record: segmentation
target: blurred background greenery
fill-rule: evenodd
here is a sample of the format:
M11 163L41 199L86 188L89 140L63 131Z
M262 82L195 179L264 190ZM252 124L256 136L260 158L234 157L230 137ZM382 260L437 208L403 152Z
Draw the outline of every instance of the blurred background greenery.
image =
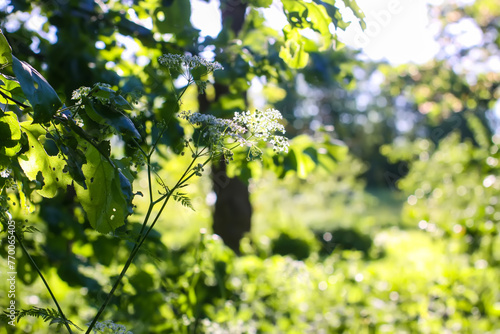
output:
M159 70L157 59L162 53L192 52L220 61L224 66L202 100L191 86L180 108L207 111L223 117L232 111L271 106L283 112L289 137L325 140L338 146L333 167L300 159L295 172L274 173L253 163L227 170L228 175L242 173L252 208L251 229L239 242L238 256L213 232L212 224L217 195L207 175L188 187L196 211L190 211L176 203L170 205L132 267L104 316L136 333L500 333L500 184L499 163L500 4L494 0L430 2L425 6L439 49L433 57L421 63L396 64L383 60L371 60L362 52L337 40L337 50L311 51L307 63L294 70L280 58L284 34L266 24L265 8L279 6L279 1L222 1L222 31L206 36L190 20L193 9L189 1L169 0L92 1L88 0L31 1L15 0L1 3L0 26L17 56L39 69L60 95L69 98L73 89L98 82L111 83L130 99L137 99L137 115L155 131L154 120L179 111L171 102L167 75ZM30 209L4 201L16 219L40 230L26 236L25 244L46 276L69 319L82 327L92 318L133 246L114 235L102 235L91 229L83 211L71 194L61 192L55 199L31 198ZM18 306L54 307L48 294L24 255L17 253ZM157 171L166 181L175 179L187 159L174 153L182 129L174 123L164 141ZM41 319L23 318L15 327L1 326L1 333L45 333L58 331ZM148 203L136 196L136 211L127 224L139 224ZM7 280L0 280L0 303L7 306ZM147 194L140 174L133 187Z

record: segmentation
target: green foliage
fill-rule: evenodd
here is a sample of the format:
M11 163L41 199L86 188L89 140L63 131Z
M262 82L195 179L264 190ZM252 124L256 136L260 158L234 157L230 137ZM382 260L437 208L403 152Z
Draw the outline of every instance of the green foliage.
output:
M475 133L475 141L481 144L476 146L470 141L461 142L460 137L457 133L453 133L441 141L437 147L427 140L421 141L418 150L404 146L384 147L386 154L394 160L404 158L411 162L410 172L397 185L409 197L404 210L406 220L436 236L444 235L452 239L455 250L473 254L476 259L484 259L493 266L500 263L500 255L496 250L500 244L500 218L497 201L498 184L497 175L499 154L498 137L488 138L487 131L478 119L470 113L468 124ZM416 156L420 160L414 160Z
M178 192L173 195L173 199L178 202L179 202L185 207L189 208L194 211L195 210L192 204L190 199L187 195L186 193Z
M18 156L18 162L25 174L27 178L37 184L37 192L44 197L51 198L55 196L59 188L65 189L71 182L71 177L64 169L66 164L64 159L60 155L53 156L48 154L44 146L49 140L46 135L46 130L40 125L27 121L20 124L22 130L27 139L28 150L24 153Z
M89 146L86 152L86 157L87 163L83 165L82 170L86 180L86 188L79 185L75 186L76 193L79 200L87 214L91 226L101 233L109 233L124 224L126 217L132 213L131 200L133 196L132 191L131 183L109 160L102 156L96 148Z
M26 97L29 101L34 111L33 118L33 123L47 123L57 111L62 104L62 103L54 89L50 85L41 74L36 71L32 66L25 62L19 60L14 56L12 56L13 61L12 66L13 71Z
M271 6L272 4L272 0L244 0L244 2L246 2L252 5L252 6L259 7L263 7L267 8Z
M215 157L224 156L228 162L235 146L251 146L248 156L253 159L260 142L270 140L276 152L288 149L287 138L275 135L276 131L284 132L283 126L277 122L283 116L276 110L251 113L236 113L232 120L219 119L211 115L184 113L180 115L195 131L189 140L185 139L185 148L191 152L191 160L173 187L168 187L154 169L152 157L159 148L160 139L167 129L167 122L163 122L155 138L142 138L126 112L132 109L129 103L109 85L97 84L92 87L82 87L73 93L74 105L60 109L61 104L52 103L54 91L42 76L27 64L19 63L23 71L16 67L16 58L13 57L16 78L32 108L14 99L6 94L2 96L16 108L23 108L23 122L19 122L16 114L7 112L2 114L6 143L2 151L8 163L2 167L2 175L10 176L10 170L14 171L13 177L20 185L3 193L19 197L23 208L27 208L34 191L45 198L56 198L59 189L73 190L90 226L102 234L113 232L127 224L127 217L134 212L132 202L134 195L132 188L137 169L132 169L130 158L116 159L116 147L111 145L110 137L113 133L121 135L127 145L133 145L132 150L141 155L146 162L149 202L139 233L129 231L115 235L125 234L124 240L131 240L134 235L133 246L118 278L102 303L99 310L87 329L87 333L108 329L116 330L97 321L106 308L122 279L158 220L170 198L187 207L193 208L190 198L178 189L186 187L189 180L195 176L201 176L205 166ZM20 312L21 317L25 315L34 315L66 327L69 333L71 322L65 317L53 292L37 265L27 250L22 237L16 237L29 261L18 261L19 275L27 285L33 283L35 276L25 269L30 263L42 280L58 310L46 309L35 309ZM191 72L208 75L214 70L222 68L219 63L206 61L198 57L165 55L161 61L168 69L186 66L184 74L189 82L179 95L175 94L176 104L190 85L197 82ZM84 285L90 284L89 280L76 270L68 270L67 266L76 267L75 262L68 262L59 268L58 274L63 280ZM161 189L158 196L154 196L152 178L153 171L156 175ZM2 224L6 233L6 220L3 213L13 209L16 203L12 201L11 207L2 208ZM223 275L225 263L219 260L215 265L217 275ZM193 305L197 303L196 290L189 290L189 302ZM112 260L100 254L96 257L103 263L111 264ZM160 202L162 207L152 215L153 209ZM202 163L194 164L198 158L206 159ZM19 233L34 230L20 228Z
M2 31L0 29L0 61L1 67L0 69L3 69L11 64L13 60L12 57L12 50Z
M23 318L28 316L38 318L42 318L44 322L50 321L49 325L56 324L59 330L65 322L72 326L81 331L83 330L72 322L63 318L58 311L52 308L43 308L33 307L29 309L23 309L16 312L17 323ZM7 314L7 312L4 313Z
M330 31L330 24L333 24L335 28L345 29L348 25L343 19L338 9L335 5L335 1L316 1L310 2L290 0L282 0L283 9L289 23L283 30L284 34L284 45L281 46L279 53L280 58L290 67L296 69L304 68L309 63L309 54L312 52L319 52L327 50L331 48L335 38ZM352 9L355 16L359 18L363 28L365 28L364 15L358 6L355 1L347 1L346 6ZM305 36L304 31L315 32L319 42Z
M367 167L349 154L346 146L333 140L333 134L299 135L291 141L290 154L270 157L271 150L253 142L251 152L245 146L223 156L236 159L228 167L228 174L241 176L248 182L254 208L252 233L243 240L240 257L225 247L220 238L206 232L211 209L207 204L210 181L200 177L209 161L198 164L193 160L212 158L201 137L205 128L173 117L180 110L195 110L208 102L219 117L231 115L236 107L246 109L245 93L254 77L267 83L268 102L290 103L284 110L295 111L295 72L287 67L301 68L306 82L338 82L350 89L356 84L352 73L363 66L349 53L316 54L320 49L329 49L336 39L327 29L347 27L334 0L283 1L289 24L282 35L265 25L261 12L251 8L237 37L226 29L216 38L198 43L198 33L190 26L190 1L140 1L128 6L121 2L61 1L55 10L48 2L13 1L14 9L30 10L41 3L41 13L51 18L44 27L57 26L58 39L53 46L39 34L27 33L24 24L14 40L31 40L34 34L40 41L39 53L25 52L23 56L33 67L19 61L12 71L13 56L4 35L0 33L0 101L4 109L0 114L0 211L2 223L13 217L19 233L32 232L20 238L33 259L32 263L24 255L17 262L19 303L51 304L32 266L37 262L71 319L87 319L103 304L102 317L114 319L95 323L92 332L121 333L127 328L136 333L414 333L494 333L499 326L498 153L499 140L483 128L484 121L462 112L474 109L480 117L497 97L497 75L480 76L473 86L442 63L431 63L427 67L377 68L388 80L385 112L393 112L392 97L411 96L424 127L415 126L412 135L422 129L432 131L431 136L400 147L396 144L381 149L395 160L410 161L410 172L398 183L407 200L400 217L397 204L386 211L379 192L367 194L360 179ZM343 133L355 149L376 152L380 143L392 140L391 118L365 126L334 123L337 136ZM201 59L181 54L200 51L210 46L229 71L207 74L204 66L193 68L186 64L158 71L162 51L175 52L179 59ZM19 311L42 319L23 318L16 332L47 333L46 321L71 326L60 310L35 308ZM348 104L357 98L336 87L327 87L322 107L331 104L332 116L363 113ZM115 41L118 33L129 36L149 62L144 66L122 58L123 48ZM481 29L495 27L492 15L484 15L483 5L497 14L493 0L482 0L463 10L481 20ZM57 92L64 91L68 98L77 87L103 81L114 85L97 84L79 89L73 102L60 107L45 79L32 68L42 68ZM219 132L225 132L230 120L205 116L199 120L217 122ZM135 13L139 19L153 18L151 30L133 22ZM357 18L364 18L354 1L344 2ZM271 1L247 0L252 7L267 7ZM187 87L172 86L171 80L184 77ZM285 121L288 131L296 119L290 112ZM263 155L263 167L257 161L245 162L246 158ZM15 54L21 58L23 45L12 43ZM359 132L370 145L359 147ZM120 76L103 67L113 63ZM180 203L164 210L169 198ZM315 33L317 40L303 36L304 31ZM442 139L449 131L459 128L460 132ZM105 44L102 50L95 49L96 40ZM111 299L105 293L118 286ZM205 90L207 102L196 94ZM269 168L280 180L263 171ZM196 215L183 207L196 207ZM185 96L185 104L179 106L179 97ZM28 217L30 225L19 223Z
M17 115L12 112L5 112L0 118L0 139L3 144L1 148L0 154L6 157L11 157L16 155L20 151L21 147L21 129L17 117Z
M124 136L131 136L137 140L141 139L140 135L132 121L121 111L132 110L132 108L128 102L108 85L100 83L96 83L91 90L89 87L82 87L76 91L73 98L78 100L77 105L84 107L86 115L93 121L102 125L109 125L118 133Z

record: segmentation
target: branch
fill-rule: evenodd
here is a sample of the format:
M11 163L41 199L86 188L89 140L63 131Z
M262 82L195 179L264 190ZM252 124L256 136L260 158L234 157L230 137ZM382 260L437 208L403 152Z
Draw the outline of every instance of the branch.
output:
M15 237L16 239L19 243L22 249L29 259L31 263L35 269L42 280L53 300L60 314L64 321L64 323L69 333L72 334L71 328L69 326L69 322L65 316L61 308L48 284L43 275L31 256L30 255L22 242L18 236L16 232L14 232Z
M1 91L0 90L0 95L6 99L7 100L9 100L13 102L19 106L20 106L26 109L31 107L27 105L22 103L11 97L10 97Z

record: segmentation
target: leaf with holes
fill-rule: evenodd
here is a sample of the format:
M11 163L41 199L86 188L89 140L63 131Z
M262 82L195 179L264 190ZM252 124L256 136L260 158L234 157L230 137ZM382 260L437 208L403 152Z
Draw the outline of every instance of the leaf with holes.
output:
M10 156L8 157L14 156L20 151L21 147L20 138L21 140L21 129L16 115L12 112L6 112L2 115L0 111L0 142L2 143L0 146L0 155Z
M312 43L303 43L307 46L305 51L310 52L314 52L316 48L320 51L324 51L330 48L333 38L329 26L332 21L327 12L325 7L313 2L309 2L309 3L291 0L282 0L283 8L292 29L300 33L305 32L310 29L313 31L318 33L317 40L319 45L313 48L308 45ZM307 38L301 34L303 39L313 42L313 39ZM285 40L289 41L288 39L285 33Z
M101 233L108 233L123 225L126 218L130 213L130 201L132 197L132 187L127 181L126 177L122 176L119 171L112 166L110 162L97 151L93 146L88 146L86 154L87 163L83 165L82 169L85 176L87 189L85 189L79 185L75 185L77 197L86 213L91 226Z
M36 71L32 66L25 62L21 61L14 56L12 56L14 73L23 91L33 108L34 112L33 123L44 123L50 121L52 117L57 111L62 104L56 92L55 91L41 74Z
M44 144L47 139L45 130L39 124L32 124L29 122L21 122L21 130L27 135L29 148L28 151L18 157L18 162L29 180L39 182L39 189L36 191L43 197L51 198L55 196L59 188L65 189L67 185L71 184L72 180L71 176L65 171L66 163L62 157L49 155L44 148Z
M345 30L350 24L350 22L346 22L344 21L341 13L340 12L339 8L335 6L335 4L336 0L313 0L316 4L321 5L323 6L333 22L335 27Z
M299 36L298 38L288 38L285 44L281 48L279 54L280 57L289 67L298 69L303 68L307 65L309 58L309 54L306 52L303 38Z

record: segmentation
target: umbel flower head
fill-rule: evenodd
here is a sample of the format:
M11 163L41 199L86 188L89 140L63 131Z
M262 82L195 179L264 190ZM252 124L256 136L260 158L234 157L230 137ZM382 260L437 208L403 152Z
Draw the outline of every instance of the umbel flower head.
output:
M192 70L201 67L205 67L207 72L210 73L216 70L222 70L223 68L221 64L215 61L209 61L198 56L185 55L173 54L165 54L159 58L159 63L165 66L170 69L176 69L180 67L184 67L188 70Z
M95 334L100 333L104 333L123 334L133 334L132 332L127 330L126 327L120 324L116 324L111 320L105 320L107 321L100 322L98 321L92 330Z
M262 152L258 146L259 142L267 142L272 145L275 152L288 152L289 143L286 138L275 133L285 134L285 130L283 125L278 122L282 119L281 113L274 109L269 109L265 111L254 110L256 112L235 112L234 117L230 119L217 118L213 115L196 113L189 111L184 111L180 113L179 117L186 120L195 127L201 130L202 135L214 154L222 154L227 162L232 159L232 151L226 146L236 143L240 146L249 148L248 161L257 158L261 158Z

